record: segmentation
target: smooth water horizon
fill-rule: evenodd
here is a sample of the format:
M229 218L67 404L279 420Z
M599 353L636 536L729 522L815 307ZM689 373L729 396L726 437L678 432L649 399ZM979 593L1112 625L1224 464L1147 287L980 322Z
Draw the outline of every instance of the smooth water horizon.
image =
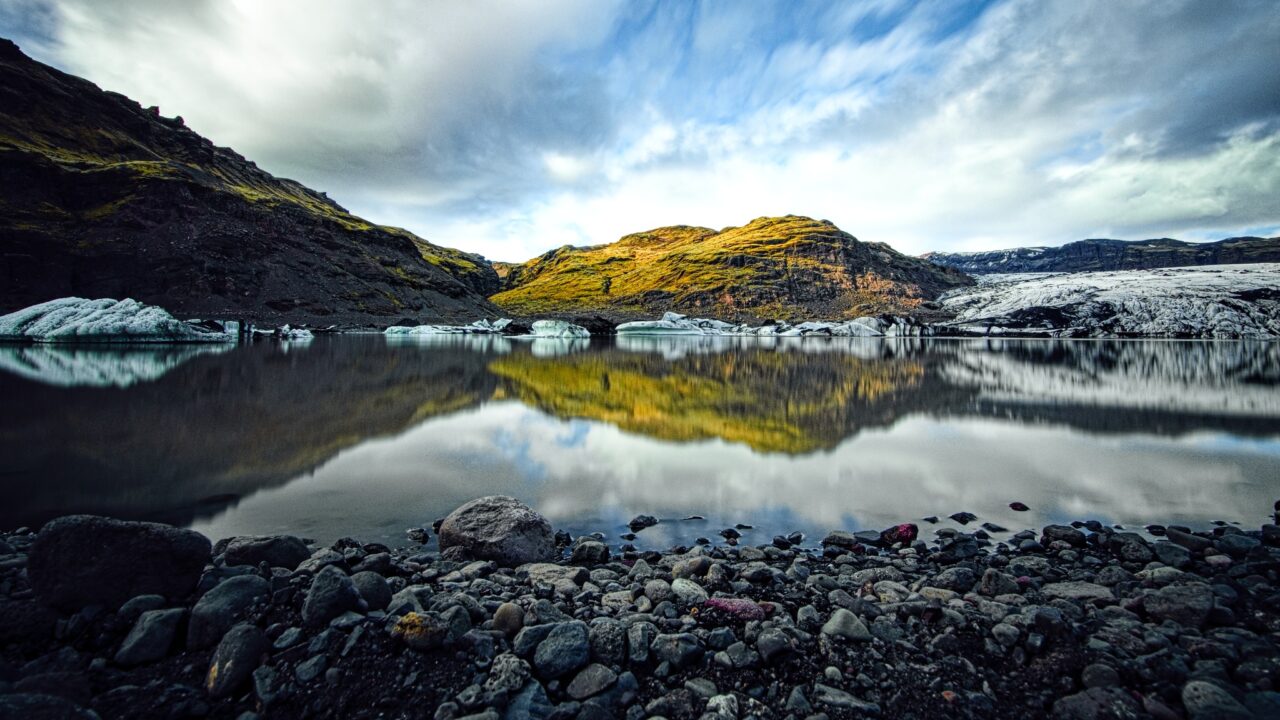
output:
M1280 492L1280 344L1260 342L1115 340L630 337L559 340L472 336L405 338L352 335L228 346L0 346L0 389L11 408L0 423L0 480L8 500L0 510L0 528L35 527L58 515L83 512L187 525L215 539L236 535L288 533L327 542L346 536L401 546L406 528L426 526L473 497L503 493L522 499L572 535L600 530L616 546L631 517L649 513L664 522L640 533L635 545L656 550L706 537L720 543L719 529L745 523L744 542L759 543L799 529L812 545L831 529L876 529L938 515L938 527L960 527L946 516L963 511L1012 531L1086 518L1137 529L1148 523L1209 527L1212 522L1267 523ZM1014 500L1031 506L1026 513L1009 509Z

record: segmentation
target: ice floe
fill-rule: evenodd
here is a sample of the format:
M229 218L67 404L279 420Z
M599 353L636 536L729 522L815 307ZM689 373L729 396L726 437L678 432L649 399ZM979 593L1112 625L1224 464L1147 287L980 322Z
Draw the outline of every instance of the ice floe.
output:
M940 299L944 308L956 314L955 321L942 325L952 333L979 335L1022 334L1071 337L1170 337L1215 339L1280 338L1280 264L1250 264L1124 271L1057 274L1029 277L1025 275L991 279L980 285L951 293Z
M69 342L130 343L181 342L230 342L235 339L231 333L210 331L176 319L162 308L147 305L131 299L87 299L71 297L41 303L0 317L0 340L27 341L54 343Z
M531 335L540 338L590 338L590 333L586 328L562 320L548 319L533 322L531 328Z
M786 337L820 336L847 337L917 336L931 334L930 328L907 318L860 317L852 320L835 322L811 321L794 324L783 322L759 326L736 324L710 319L689 318L678 313L666 312L661 319L623 323L616 328L618 336L731 336Z
M388 336L419 336L442 335L495 334L500 334L512 323L510 319L503 318L495 321L479 320L468 325L430 325L408 326L393 326L386 329L383 333Z

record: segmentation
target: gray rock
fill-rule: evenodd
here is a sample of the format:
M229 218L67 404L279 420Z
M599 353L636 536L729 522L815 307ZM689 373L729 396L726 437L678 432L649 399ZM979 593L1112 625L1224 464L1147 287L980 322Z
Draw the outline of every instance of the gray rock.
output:
M1043 544L1047 546L1050 542L1059 541L1064 542L1076 547L1080 547L1084 545L1086 540L1084 533L1077 529L1066 525L1050 525L1043 528L1042 539Z
M1108 665L1100 663L1093 663L1085 667L1081 675L1081 681L1085 688L1106 687L1113 687L1120 684L1120 677L1116 670Z
M1128 693L1122 689L1114 687L1094 687L1079 693L1060 698L1053 705L1052 717L1058 720L1119 720L1139 717L1142 709L1138 702Z
M623 622L610 618L596 618L591 622L589 636L592 658L598 662L608 665L616 665L620 666L626 661L627 647L627 627Z
M400 640L413 649L422 650L429 650L441 647L450 636L450 628L441 619L437 613L427 612L410 612L399 618L392 627L391 636Z
M589 630L587 624L578 620L556 624L544 639L538 645L533 657L533 664L540 676L548 679L561 677L586 665L590 659Z
M206 688L211 696L215 698L227 697L235 693L249 680L269 646L266 634L259 628L246 622L233 626L221 639L211 661L206 680Z
M567 688L568 695L575 700L583 700L601 693L616 682L618 675L608 667L598 663L592 663L579 671Z
M627 631L628 647L628 657L631 663L644 664L650 657L650 647L657 634L656 626L647 622L640 622L630 625Z
M531 670L529 665L526 661L511 653L504 653L494 658L488 677L483 686L483 690L489 693L505 692L514 693L520 690L531 676Z
M16 693L0 695L0 718L16 720L99 720L99 715L91 710L85 709L68 699L51 695L35 693Z
M326 656L322 654L318 654L298 664L295 670L295 677L301 683L305 684L311 682L324 673L327 667L327 660Z
M1203 680L1192 680L1182 688L1181 698L1191 720L1245 720L1254 716L1229 693L1214 683Z
M366 603L370 610L385 610L391 602L392 594L386 580L381 574L371 571L362 571L353 574L350 578L351 582L360 596Z
M171 599L181 599L192 592L211 554L211 542L199 533L156 523L130 522L89 515L74 515L53 519L41 529L29 552L27 570L33 592L46 603L69 612L90 605L102 605L111 609L138 595L155 594Z
M502 720L547 720L556 709L550 702L545 690L542 685L535 681L531 681L526 684L524 688L509 701L506 709L502 716Z
M1143 601L1143 606L1149 615L1162 620L1170 620L1189 627L1199 627L1203 625L1214 605L1214 594L1210 587L1201 582L1167 586L1145 597Z
M601 542L592 540L587 540L576 544L571 553L570 562L582 565L599 565L607 562L610 554L608 546Z
M873 636L860 618L850 611L844 608L837 608L821 629L821 633L825 636L860 641L870 641Z
M851 549L859 546L859 541L855 535L846 531L835 530L830 532L820 543L824 546L832 546L847 549Z
M979 593L988 596L994 596L1006 594L1018 594L1021 590L1014 577L1000 571L995 568L989 568L984 571L980 582Z
M1161 563L1179 569L1187 567L1191 561L1191 552L1183 546L1168 541L1161 541L1152 544L1152 550Z
M1115 598L1113 592L1107 587L1092 583L1080 581L1070 581L1048 584L1043 587L1041 592L1047 597L1071 600L1082 600L1086 601Z
M589 579L589 573L582 567L560 565L552 563L533 563L520 568L528 573L531 584L537 585L544 584L552 586L558 594L567 595L575 594L583 583Z
M505 602L496 609L493 618L493 628L503 633L508 637L512 637L521 630L523 626L524 610L514 602Z
M1008 623L1000 622L992 626L991 630L993 638L1002 646L1008 648L1016 645L1020 638L1021 634L1018 628Z
M1193 552L1202 552L1212 546L1212 541L1194 534L1185 532L1169 527L1166 531L1166 536L1169 541L1181 546Z
M678 602L682 605L688 607L699 605L708 600L708 594L701 586L691 580L683 578L677 578L671 582L671 590Z
M1244 558L1248 552L1261 545L1261 540L1243 534L1233 533L1224 535L1215 542L1215 546L1221 551L1234 558Z
M513 567L527 563L551 560L557 555L552 526L545 518L514 498L503 496L487 496L469 502L455 510L444 520L438 532L441 551L451 547L462 547L474 558L494 561L500 565Z
M223 560L228 565L249 565L256 566L265 561L270 567L282 567L293 571L311 556L311 552L303 541L297 537L285 535L274 536L239 536L231 538L227 543L223 553Z
M670 583L662 579L653 579L645 583L643 592L645 596L655 604L672 599L673 595Z
M266 580L256 575L244 575L226 579L204 595L193 607L188 625L187 643L188 649L199 649L209 647L219 642L223 635L254 606L267 600L270 595L270 585Z
M156 661L166 656L173 645L180 624L187 611L184 608L152 610L142 613L123 642L115 656L115 663L127 666L139 665Z
M853 710L864 715L879 715L881 709L878 704L861 700L849 693L834 687L828 686L817 682L814 687L814 698L817 703L833 707Z
M731 694L715 695L707 700L706 710L711 713L715 713L718 717L737 718L739 713L739 703L737 697Z
M696 636L689 633L678 634L658 634L650 645L650 650L659 662L668 662L674 667L678 669L688 666L703 656L704 652Z
M163 596L150 594L134 597L122 605L116 616L123 623L134 623L145 611L164 609L167 603Z
M345 612L358 609L361 597L352 580L339 568L331 565L325 567L316 575L308 592L302 610L302 618L305 625L315 628L323 626Z
M933 578L930 584L934 587L950 590L960 593L968 592L973 586L977 579L975 574L971 569L963 567L954 567L943 571Z
M795 646L790 637L782 630L775 628L770 628L760 631L756 641L756 649L763 660L766 664L771 664L781 660L795 651Z

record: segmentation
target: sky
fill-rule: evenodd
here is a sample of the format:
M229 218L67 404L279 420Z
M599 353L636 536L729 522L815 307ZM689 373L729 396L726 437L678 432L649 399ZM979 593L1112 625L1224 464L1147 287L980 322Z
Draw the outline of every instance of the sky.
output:
M516 262L565 244L591 245L662 225L739 226L757 217L792 213L830 220L862 240L885 242L906 253L1060 244L1088 237L1209 239L1280 232L1280 11L1274 0L868 0L860 2L513 0L338 2L331 0L0 0L0 35L14 39L30 56L186 120L188 126L278 175L299 180L369 220L407 228L433 242Z

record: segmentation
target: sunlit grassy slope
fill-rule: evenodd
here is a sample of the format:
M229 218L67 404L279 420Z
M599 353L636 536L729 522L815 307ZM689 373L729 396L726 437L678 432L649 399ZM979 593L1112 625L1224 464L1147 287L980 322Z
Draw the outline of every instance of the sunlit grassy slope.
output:
M648 315L668 309L728 318L846 317L883 312L909 312L947 289L972 282L966 275L901 254L884 244L862 242L827 221L798 216L758 218L744 226L717 231L704 227L674 226L628 235L614 243L590 247L563 247L507 270L502 291L490 299L513 314L605 312L621 315Z

